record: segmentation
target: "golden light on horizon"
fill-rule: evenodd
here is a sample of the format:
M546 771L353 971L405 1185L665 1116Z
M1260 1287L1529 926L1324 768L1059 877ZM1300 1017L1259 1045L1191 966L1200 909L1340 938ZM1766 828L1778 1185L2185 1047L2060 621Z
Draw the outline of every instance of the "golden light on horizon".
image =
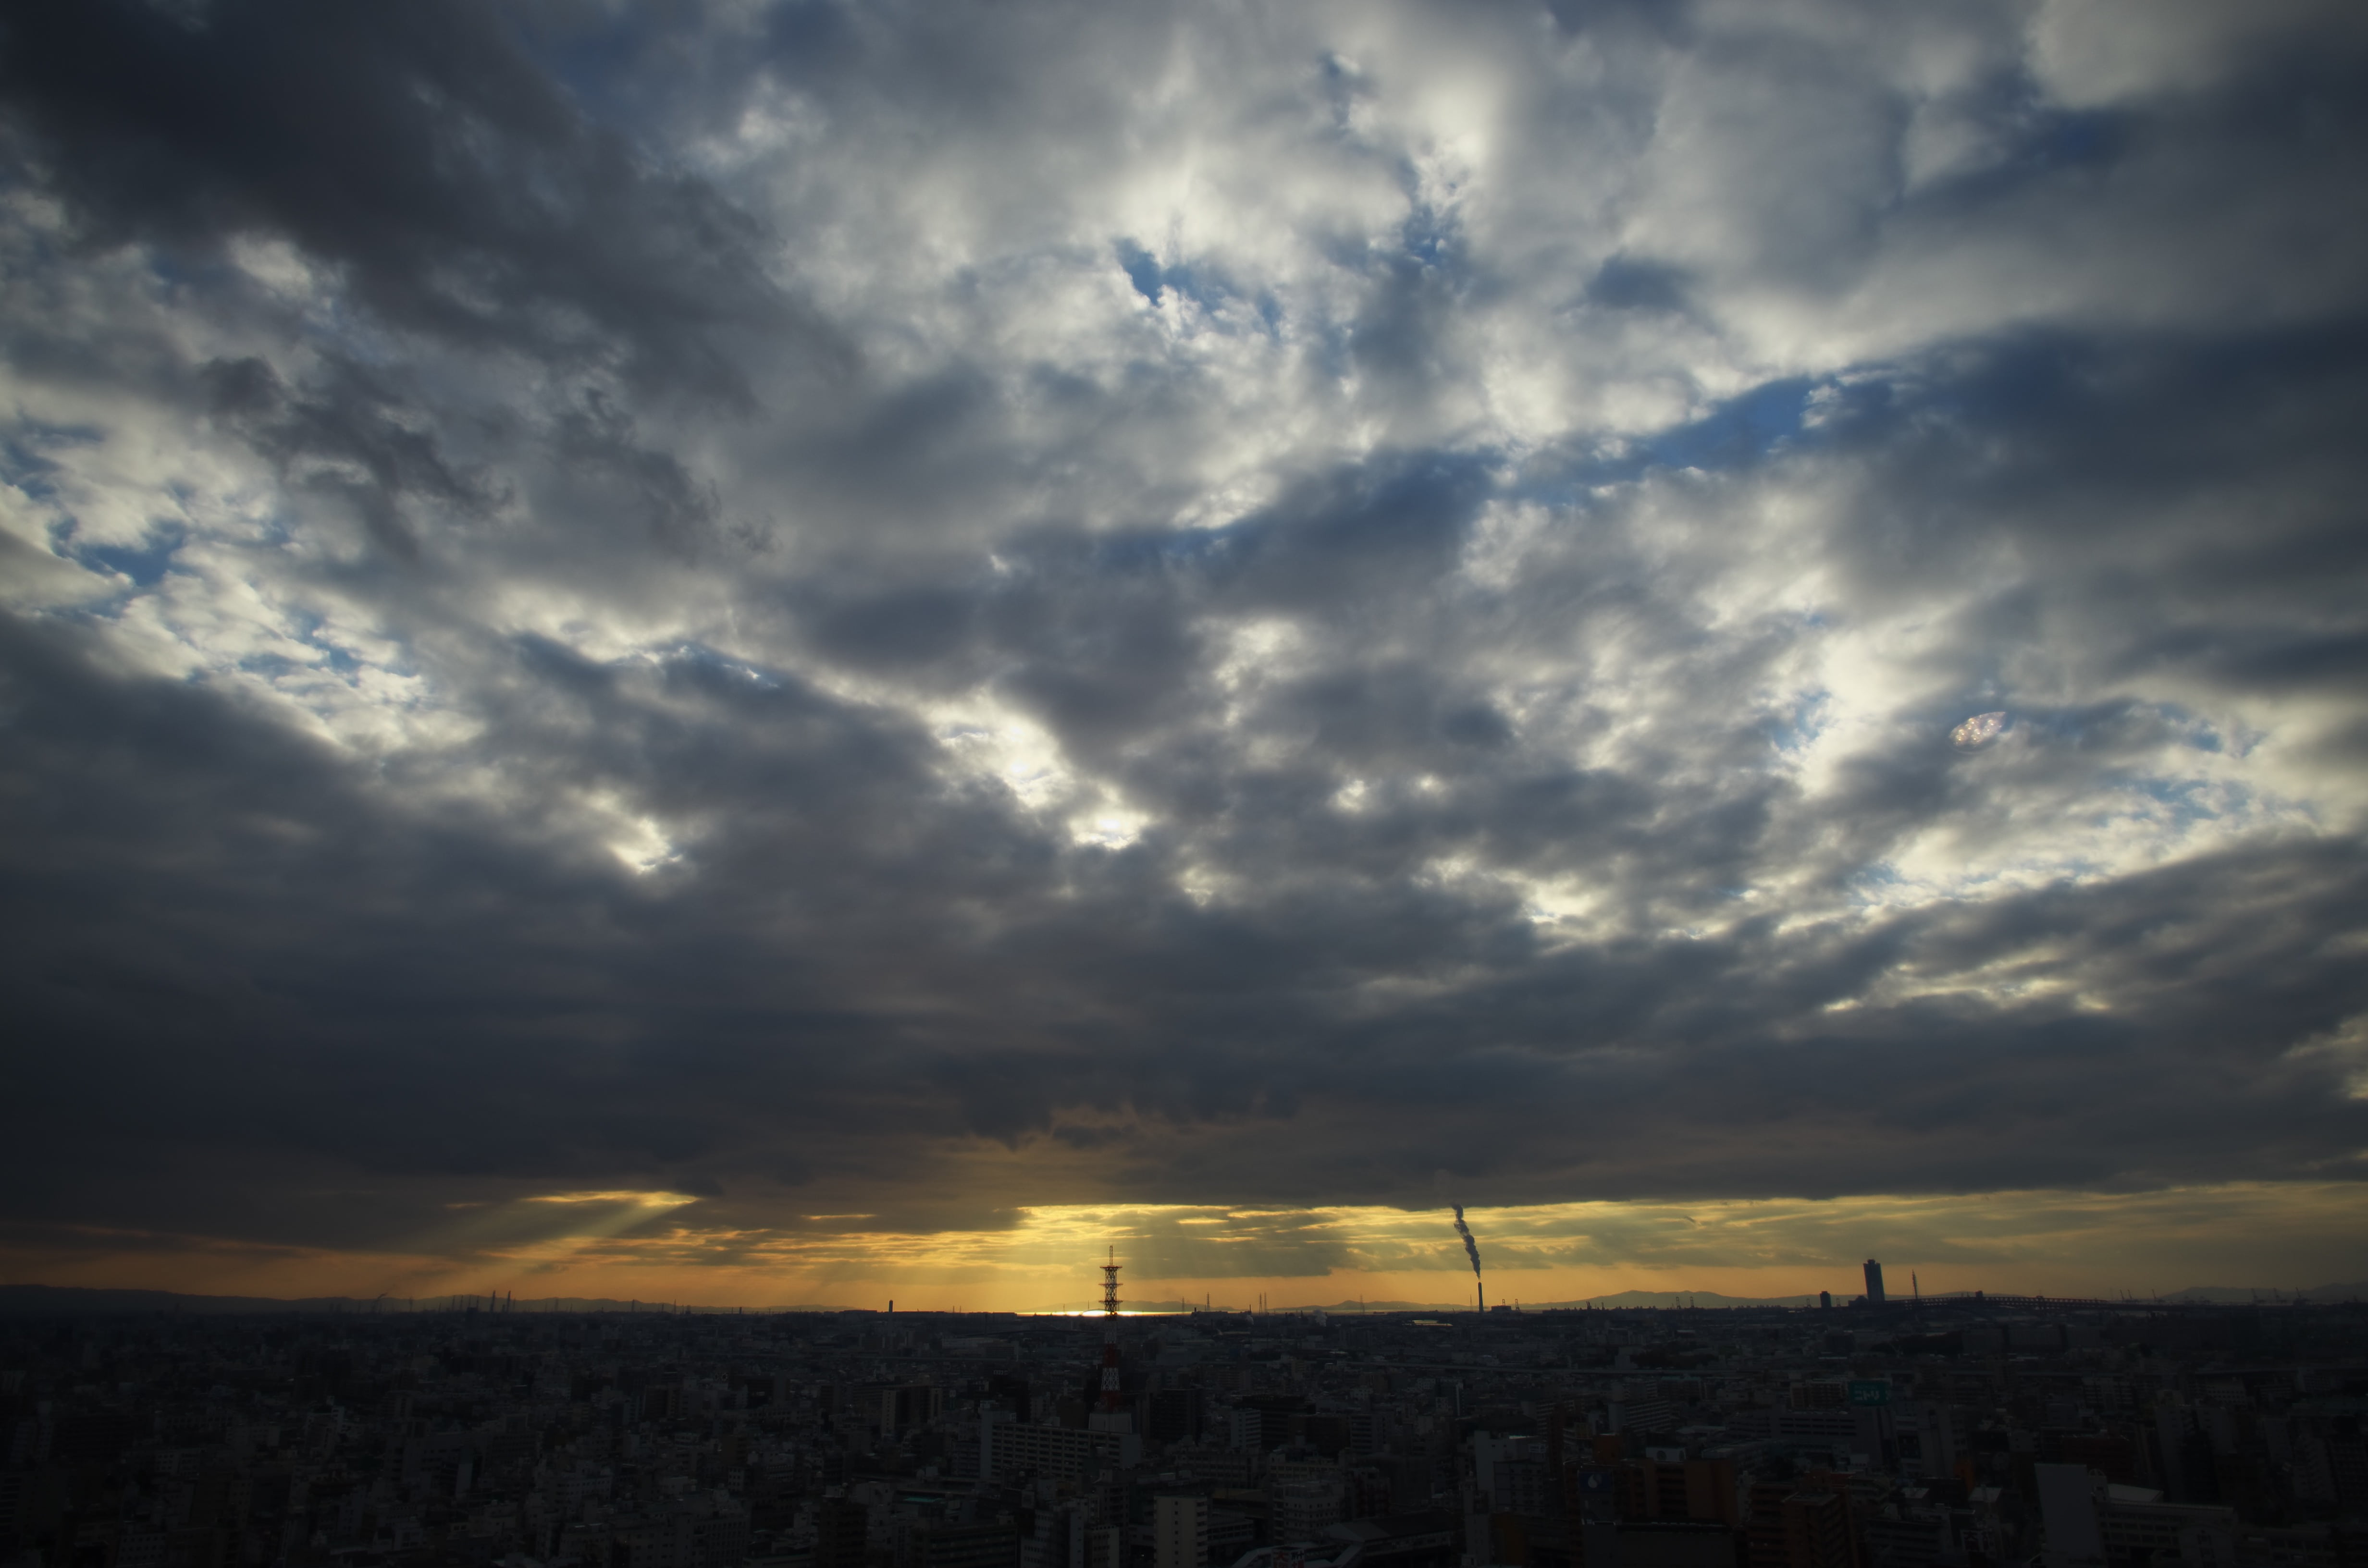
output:
M1468 1267L1445 1210L1387 1208L1077 1204L1029 1206L996 1230L814 1230L701 1223L701 1199L680 1193L611 1191L542 1194L480 1208L400 1249L347 1252L82 1229L47 1247L10 1249L51 1283L170 1289L202 1294L418 1297L512 1291L521 1300L560 1297L678 1301L718 1306L880 1306L893 1297L904 1310L1092 1312L1101 1249L1117 1246L1138 1313L1169 1303L1245 1307L1263 1294L1276 1307L1390 1301L1423 1306L1463 1301ZM1670 1202L1584 1202L1466 1209L1485 1250L1491 1302L1579 1301L1632 1290L1770 1299L1854 1291L1859 1265L1869 1255L1918 1275L1926 1292L1976 1289L2113 1297L2256 1280L2303 1289L2368 1276L2368 1193L2356 1184L2249 1183L2118 1195L2055 1191ZM2238 1279L2188 1278L2184 1258L2215 1256Z

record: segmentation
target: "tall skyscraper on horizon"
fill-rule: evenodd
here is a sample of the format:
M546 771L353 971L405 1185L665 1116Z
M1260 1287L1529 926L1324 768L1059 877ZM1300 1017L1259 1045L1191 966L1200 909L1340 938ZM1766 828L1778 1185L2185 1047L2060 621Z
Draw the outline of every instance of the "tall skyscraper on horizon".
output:
M1878 1260L1869 1258L1864 1265L1865 1297L1870 1305L1881 1305L1885 1300L1882 1268Z

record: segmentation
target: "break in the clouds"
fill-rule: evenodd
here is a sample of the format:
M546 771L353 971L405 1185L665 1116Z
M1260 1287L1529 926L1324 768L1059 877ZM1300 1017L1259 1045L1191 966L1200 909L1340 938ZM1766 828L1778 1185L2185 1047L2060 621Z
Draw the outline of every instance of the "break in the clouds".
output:
M1429 1206L1436 1171L1472 1206L2348 1184L2368 1166L2368 14L2340 3L1067 4L321 5L312 0L17 0L1 10L0 931L9 1044L8 1218L23 1247L98 1233L374 1254L449 1247L472 1203L532 1230L564 1194L620 1194L597 1234L698 1233L737 1260L858 1213L877 1235L993 1234L1037 1205Z

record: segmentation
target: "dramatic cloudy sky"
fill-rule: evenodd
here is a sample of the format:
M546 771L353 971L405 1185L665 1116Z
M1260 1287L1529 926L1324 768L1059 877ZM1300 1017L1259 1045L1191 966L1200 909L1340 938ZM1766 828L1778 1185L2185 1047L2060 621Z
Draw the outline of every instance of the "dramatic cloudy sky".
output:
M2368 10L2344 0L7 0L0 39L0 994L6 1010L0 1274L63 1284L1012 1306L1079 1301L1110 1240L1150 1296L1454 1299L1467 1281L1441 1203L1469 1204L1498 1293L1543 1301L1669 1282L1742 1294L1848 1287L1870 1251L1931 1288L2134 1290L2368 1278Z

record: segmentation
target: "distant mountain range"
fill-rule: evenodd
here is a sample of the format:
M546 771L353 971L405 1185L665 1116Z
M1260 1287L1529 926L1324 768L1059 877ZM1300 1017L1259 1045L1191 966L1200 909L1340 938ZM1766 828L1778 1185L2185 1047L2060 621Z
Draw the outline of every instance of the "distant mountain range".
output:
M0 1284L0 1317L174 1312L199 1314L394 1312L488 1310L495 1299L484 1296L360 1299L341 1297L291 1299L196 1295L154 1290L76 1288ZM1808 1295L1760 1298L1733 1297L1712 1291L1664 1292L1632 1290L1583 1300L1520 1302L1520 1311L1661 1308L1797 1307L1815 1300ZM851 1309L816 1304L734 1307L564 1297L504 1301L502 1307L514 1312L691 1312L702 1314L844 1312ZM2321 1302L2368 1300L2368 1281L2304 1289L2196 1286L2159 1297L2168 1303L2237 1303L2305 1301ZM1461 1313L1469 1303L1350 1300L1329 1303L1309 1303L1275 1308L1280 1312ZM1159 1312L1167 1303L1138 1303L1137 1312ZM1045 1312L1091 1311L1090 1307L1055 1308ZM1192 1310L1190 1302L1178 1302L1176 1310ZM977 1313L981 1317L1016 1314Z

